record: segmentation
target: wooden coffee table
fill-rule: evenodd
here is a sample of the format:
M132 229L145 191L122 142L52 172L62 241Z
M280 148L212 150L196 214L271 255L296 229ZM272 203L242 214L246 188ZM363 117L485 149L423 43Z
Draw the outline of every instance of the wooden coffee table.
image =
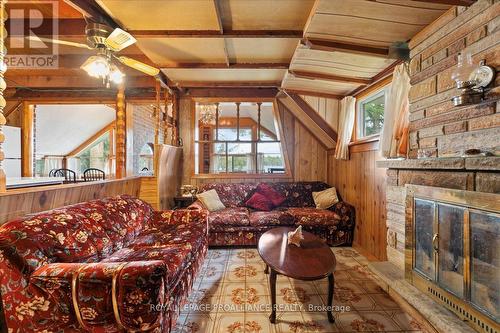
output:
M330 248L318 237L308 232L303 232L304 239L301 243L301 248L287 243L287 233L295 228L284 227L280 227L269 230L260 237L258 245L258 251L261 257L266 264L266 268L265 273L268 274L270 269L270 284L272 308L272 312L269 318L272 324L276 322L276 281L277 273L295 279L309 281L321 279L328 277L328 299L327 310L328 320L332 323L335 321L332 313L333 307L334 283L334 272L336 264L336 259Z

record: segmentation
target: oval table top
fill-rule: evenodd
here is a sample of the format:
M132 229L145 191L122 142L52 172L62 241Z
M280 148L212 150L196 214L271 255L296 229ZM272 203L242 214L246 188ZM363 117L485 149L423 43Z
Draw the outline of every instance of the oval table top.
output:
M288 245L287 240L287 233L295 228L283 227L278 227L265 232L260 238L258 244L258 251L261 257L266 264L278 273L295 279L304 280L315 280L327 277L331 273L335 270L336 263L336 259L333 253L323 240L309 232L303 231L304 238L301 242L301 248L292 244Z

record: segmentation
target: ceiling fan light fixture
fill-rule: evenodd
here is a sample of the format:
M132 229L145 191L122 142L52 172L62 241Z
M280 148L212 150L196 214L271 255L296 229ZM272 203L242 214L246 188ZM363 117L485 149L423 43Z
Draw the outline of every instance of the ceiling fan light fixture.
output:
M111 67L108 59L104 56L100 55L95 55L97 56L92 56L80 67L87 72L90 76L98 78L105 78L109 76L111 72Z
M109 76L110 81L111 81L116 84L121 84L123 81L125 75L124 73L120 71L118 67L114 65L112 65L111 70L111 72Z

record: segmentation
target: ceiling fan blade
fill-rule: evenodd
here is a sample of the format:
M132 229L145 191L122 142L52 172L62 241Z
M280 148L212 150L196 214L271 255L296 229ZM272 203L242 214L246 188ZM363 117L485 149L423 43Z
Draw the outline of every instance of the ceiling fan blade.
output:
M136 40L132 35L125 31L119 28L117 28L106 38L105 43L105 45L112 50L112 51L117 52L137 42L136 41Z
M151 76L155 76L159 74L160 70L159 69L129 57L123 56L117 56L116 58L122 63L125 65Z
M61 40L56 39L46 38L34 36L26 36L25 38L32 41L39 42L44 42L56 44L69 46L88 49L91 50L94 49L85 44L81 43L74 42Z

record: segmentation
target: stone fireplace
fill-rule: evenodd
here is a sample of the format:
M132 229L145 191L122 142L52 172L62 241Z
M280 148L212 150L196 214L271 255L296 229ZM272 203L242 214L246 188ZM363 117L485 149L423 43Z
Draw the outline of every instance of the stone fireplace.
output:
M479 332L497 333L500 321L500 199L498 195L486 193L421 186L407 185L406 210L405 279L436 301L444 306Z
M420 312L437 330L449 332L500 332L498 321L498 289L486 287L490 279L499 285L499 235L487 229L498 224L498 204L500 195L500 74L489 88L484 100L477 104L454 107L451 99L457 92L451 76L456 67L458 52L470 53L475 64L482 60L499 71L500 65L500 1L479 0L469 7L454 7L417 35L410 42L410 77L409 152L407 158L378 161L376 166L387 170L386 204L387 248L387 262L373 263L370 268L386 283L388 291L400 296ZM496 209L486 208L478 198L496 198ZM494 273L484 276L485 267L495 267ZM481 151L480 155L470 156L466 154L471 149ZM474 257L477 249L483 249L480 260ZM407 200L413 201L409 214L407 208ZM496 261L488 266L484 264L492 258ZM414 220L414 208L420 211ZM453 201L465 197L467 201ZM455 316L444 309L453 310ZM490 297L492 289L496 296ZM488 220L492 215L495 222Z

